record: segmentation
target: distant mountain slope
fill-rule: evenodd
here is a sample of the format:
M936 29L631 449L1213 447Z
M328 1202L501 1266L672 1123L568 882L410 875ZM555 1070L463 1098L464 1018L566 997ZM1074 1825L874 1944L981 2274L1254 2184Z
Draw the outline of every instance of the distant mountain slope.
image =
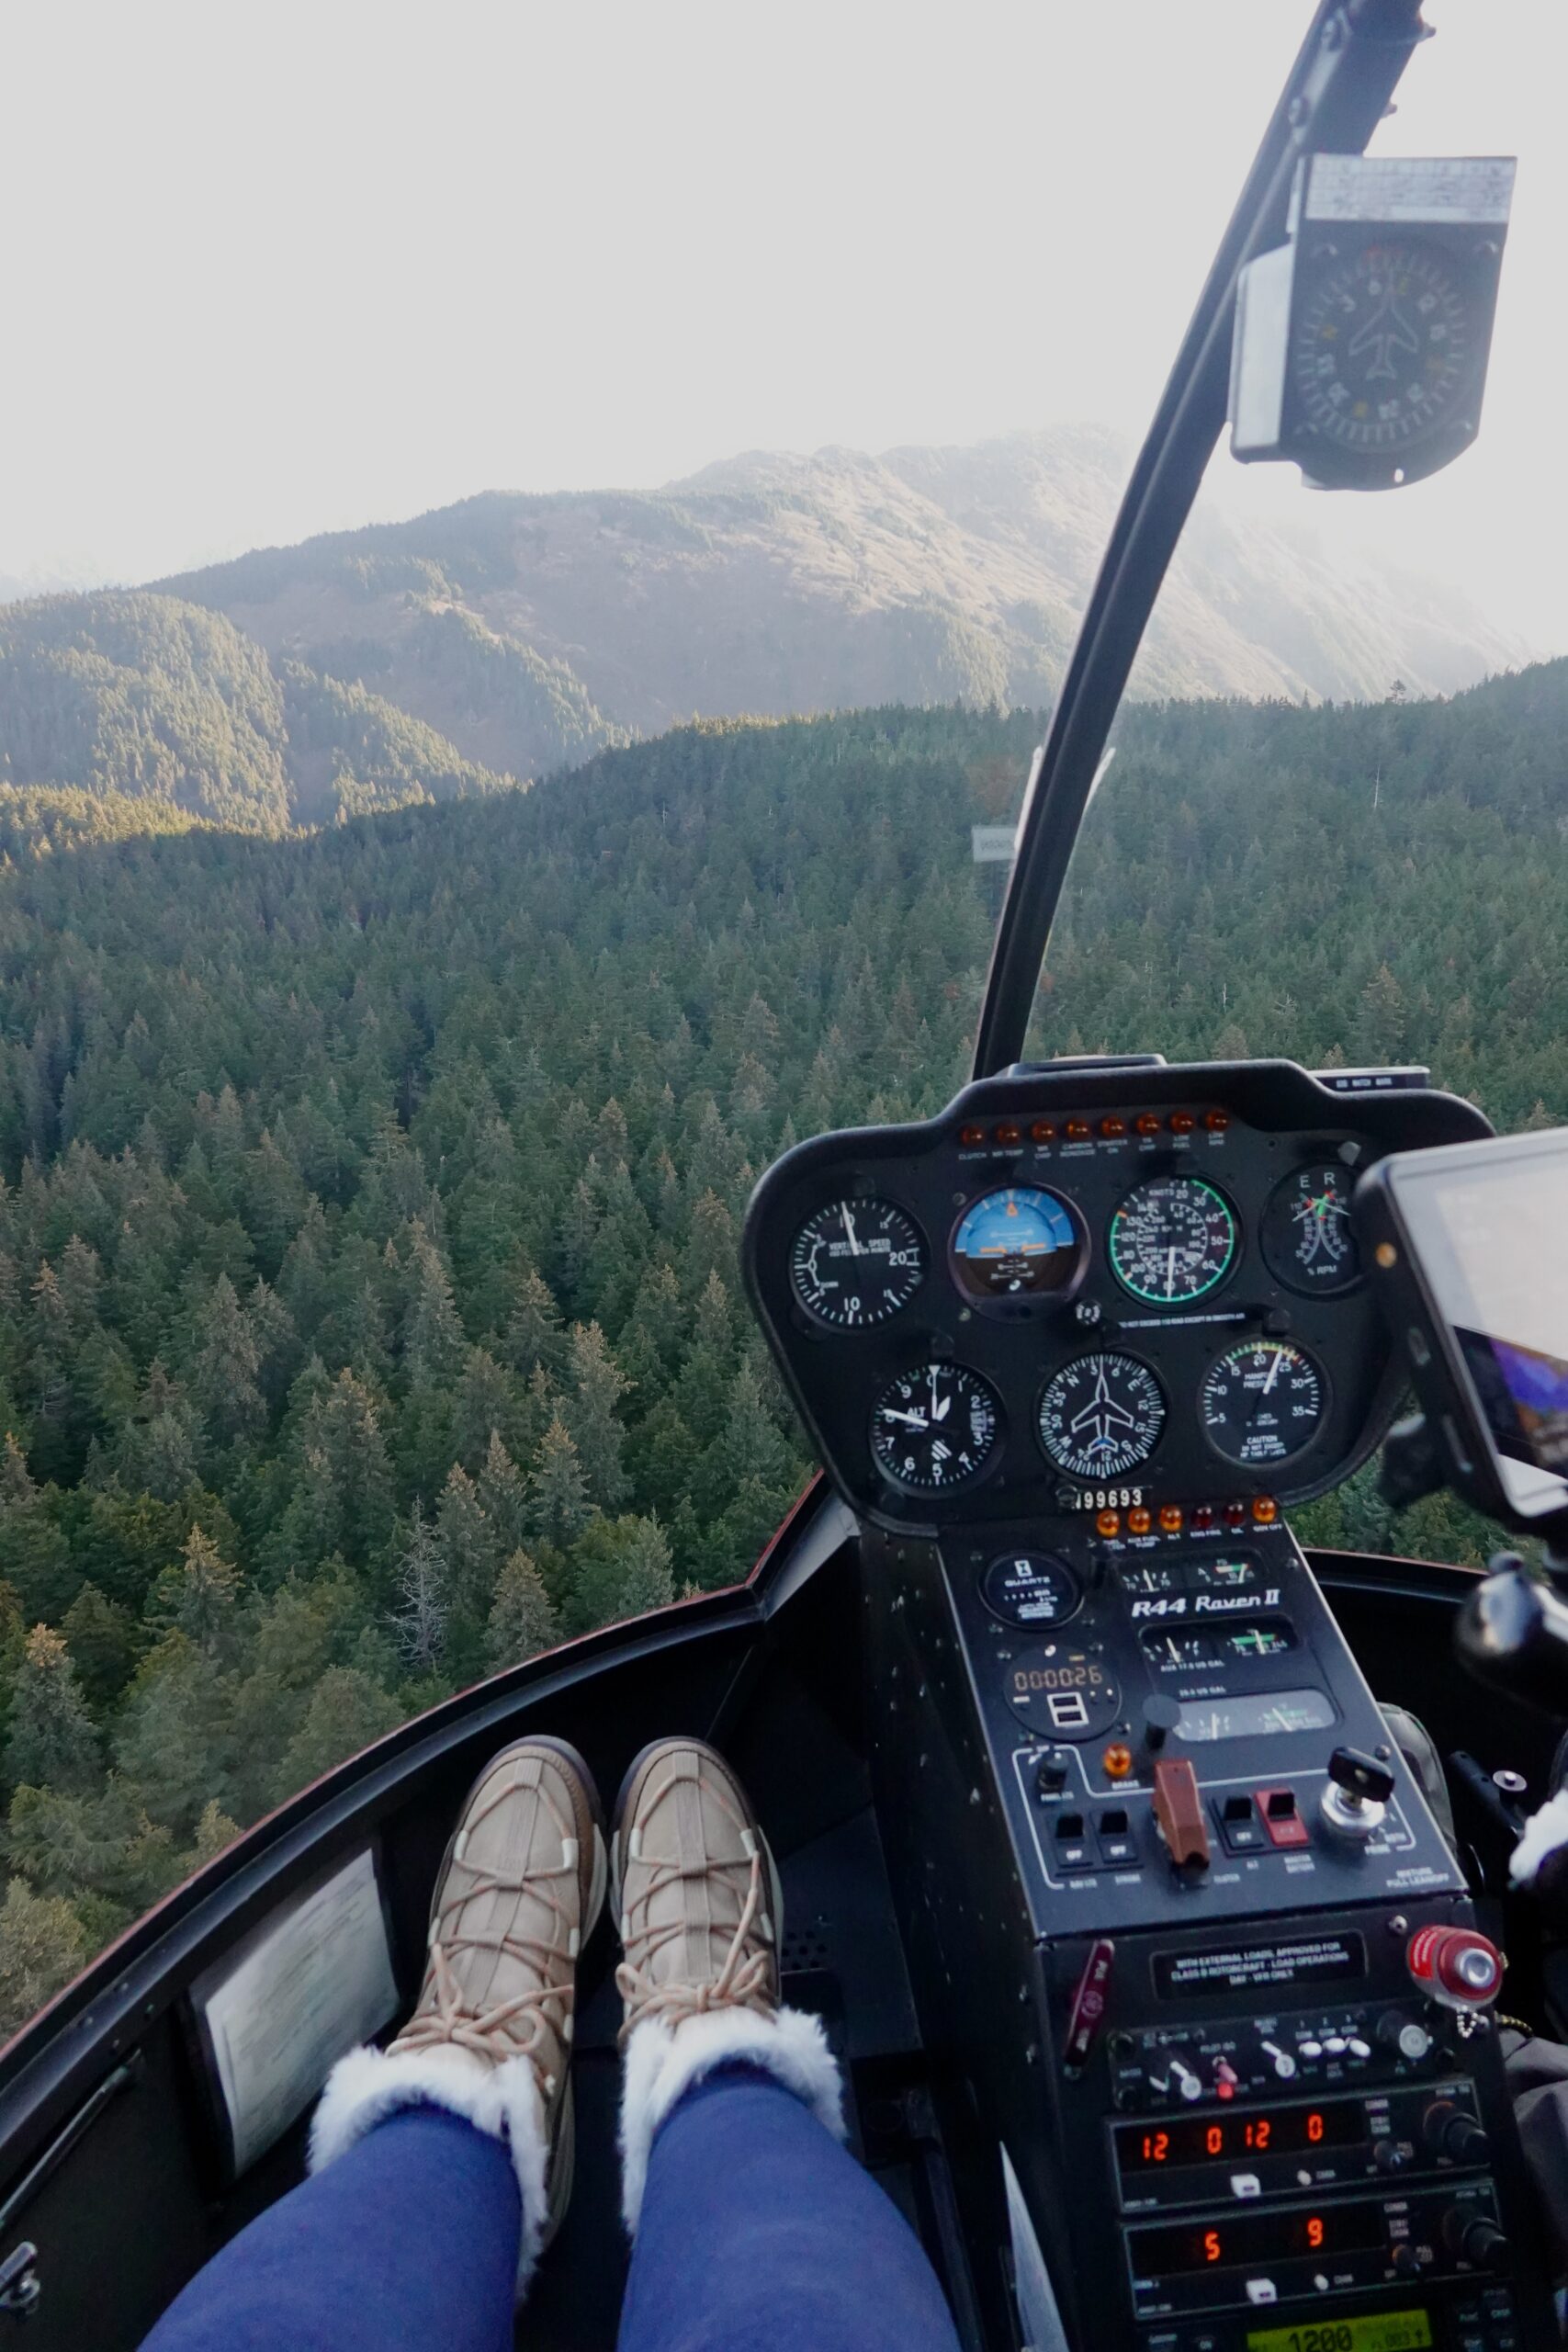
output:
M527 776L581 759L625 729L651 733L687 715L783 715L899 702L1043 703L1058 683L1126 472L1127 450L1107 431L1081 426L1010 436L975 447L740 456L657 492L490 493L414 519L265 550L163 583L172 593L223 613L274 653L365 685L446 734L467 758ZM1525 655L1454 596L1369 567L1329 566L1311 537L1236 524L1207 508L1195 518L1163 597L1134 682L1140 694L1380 697L1397 676L1416 692L1450 692Z
M124 836L141 809L141 830L178 831L197 820L265 835L417 800L461 797L494 790L510 781L467 759L436 731L355 683L344 684L288 660L274 666L265 650L220 614L161 594L107 592L39 599L0 609L0 787L6 850L24 835L58 840Z

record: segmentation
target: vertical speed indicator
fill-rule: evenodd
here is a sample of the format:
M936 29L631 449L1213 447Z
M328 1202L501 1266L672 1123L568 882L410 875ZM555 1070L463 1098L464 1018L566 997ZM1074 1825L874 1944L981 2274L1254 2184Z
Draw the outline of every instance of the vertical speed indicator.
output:
M820 1322L839 1329L865 1329L886 1321L913 1298L926 1274L926 1251L919 1231L904 1210L876 1197L839 1200L817 1211L798 1230L790 1253L790 1274L795 1295L804 1311Z

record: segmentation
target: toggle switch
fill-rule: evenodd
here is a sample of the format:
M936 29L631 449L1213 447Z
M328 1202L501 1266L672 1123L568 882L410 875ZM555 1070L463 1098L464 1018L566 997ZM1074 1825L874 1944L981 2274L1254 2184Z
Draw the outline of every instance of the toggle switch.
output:
M1206 1870L1212 1856L1202 1804L1193 1767L1187 1759L1161 1758L1154 1767L1154 1804L1156 1824L1176 1869Z

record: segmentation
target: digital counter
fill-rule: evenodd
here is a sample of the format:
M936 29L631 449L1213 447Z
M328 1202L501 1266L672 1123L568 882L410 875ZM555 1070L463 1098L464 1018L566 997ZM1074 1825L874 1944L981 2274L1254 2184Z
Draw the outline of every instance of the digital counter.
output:
M1426 2309L1412 2309L1247 2334L1246 2352L1425 2352L1433 2343L1429 2316Z

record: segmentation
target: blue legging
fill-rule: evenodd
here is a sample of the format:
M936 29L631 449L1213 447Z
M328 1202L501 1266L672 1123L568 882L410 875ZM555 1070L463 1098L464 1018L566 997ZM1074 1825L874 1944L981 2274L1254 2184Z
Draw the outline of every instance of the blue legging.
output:
M655 2138L622 2316L619 2352L952 2352L958 2345L939 2286L916 2239L887 2199L792 2093L749 2066L718 2071L684 2094ZM510 2352L520 2219L519 2191L505 2147L434 2108L397 2113L249 2225L191 2282L147 2338L143 2352Z

